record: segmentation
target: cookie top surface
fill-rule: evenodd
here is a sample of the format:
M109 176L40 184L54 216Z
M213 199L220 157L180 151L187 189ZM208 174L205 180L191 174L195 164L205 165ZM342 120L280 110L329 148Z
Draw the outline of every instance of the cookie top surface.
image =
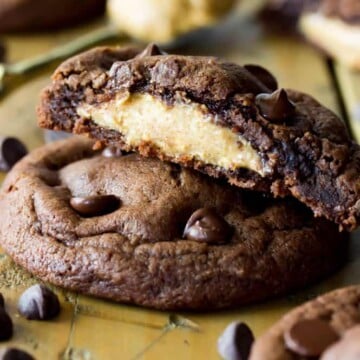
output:
M0 4L0 32L23 31L33 31L55 29L62 28L68 26L75 25L95 17L103 14L105 10L105 0L90 0L82 1L64 0L60 1L54 0L2 0Z
M216 177L223 176L236 186L271 192L276 196L292 195L312 208L316 216L324 216L340 224L341 228L353 229L357 226L360 213L358 200L360 193L358 183L360 147L351 140L343 122L334 114L309 96L293 90L279 90L269 95L278 86L273 76L264 69L227 63L212 57L197 57L173 55L159 55L160 50L149 47L143 53L134 57L135 49L96 49L67 61L54 73L52 85L44 90L39 111L39 123L42 127L88 134L103 143L138 151L143 155L152 155L198 169ZM168 138L176 138L177 144L169 143Z
M41 278L70 289L119 301L166 309L211 309L228 307L256 301L297 288L314 281L336 268L346 245L343 236L337 232L334 225L322 219L314 219L309 210L294 200L271 200L260 194L246 192L196 172L154 159L148 159L132 154L116 157L107 157L92 150L93 143L84 139L73 138L60 142L50 144L33 152L18 163L8 175L3 185L0 200L3 211L0 232L2 246L18 263ZM101 214L90 213L92 200L106 197L116 197L117 203L107 202ZM79 198L86 198L89 202L77 202Z
M311 358L315 359L330 360L340 359L345 360L352 360L357 359L360 353L359 337L360 315L360 286L351 286L325 294L294 309L283 317L255 342L252 349L250 360L264 359L275 360L292 360L309 358L303 353L312 350L319 353ZM311 328L320 330L313 333ZM307 334L303 333L306 328Z

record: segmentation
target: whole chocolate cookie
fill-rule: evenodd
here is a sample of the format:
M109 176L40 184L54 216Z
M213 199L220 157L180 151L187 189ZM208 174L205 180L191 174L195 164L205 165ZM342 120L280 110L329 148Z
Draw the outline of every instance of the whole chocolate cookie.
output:
M72 290L118 301L163 309L197 309L201 310L225 308L258 301L302 287L327 275L338 266L345 249L344 234L338 233L335 225L323 219L314 219L310 211L294 199L273 200L255 192L247 192L189 169L134 154L124 154L114 151L101 152L93 150L93 142L85 139L73 138L39 148L20 161L7 176L0 195L2 218L0 225L0 243L15 261L42 279Z
M89 135L104 144L118 146L125 150L135 150L146 156L154 156L200 170L214 177L223 177L236 186L269 192L280 197L292 195L312 209L316 216L323 216L339 224L341 228L353 229L358 225L360 214L360 148L350 137L343 122L333 113L322 106L309 96L293 90L277 89L276 79L266 70L254 65L242 67L236 64L224 62L212 57L195 57L163 54L156 46L151 45L135 58L136 49L98 48L66 61L55 71L52 84L44 90L38 111L40 127Z
M301 359L340 360L352 360L359 359L360 353L360 286L351 286L325 294L293 310L282 318L254 343L251 353L250 360L296 360Z
M76 25L104 13L106 0L41 0L1 0L0 5L0 32L25 31L33 31L55 29L62 28L67 26Z

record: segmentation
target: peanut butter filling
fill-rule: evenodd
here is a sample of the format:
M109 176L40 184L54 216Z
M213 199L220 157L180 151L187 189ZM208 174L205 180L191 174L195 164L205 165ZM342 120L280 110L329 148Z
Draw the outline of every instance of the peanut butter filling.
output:
M83 117L88 118L100 126L120 132L123 136L126 143L133 147L137 147L146 142L151 143L164 154L175 159L185 157L201 161L205 163L229 169L246 168L254 171L262 175L264 171L260 157L251 144L239 135L227 128L216 124L216 116L209 113L205 105L178 102L174 105L167 105L160 100L148 94L128 94L127 96L100 105L92 106L86 104L78 108L78 114Z

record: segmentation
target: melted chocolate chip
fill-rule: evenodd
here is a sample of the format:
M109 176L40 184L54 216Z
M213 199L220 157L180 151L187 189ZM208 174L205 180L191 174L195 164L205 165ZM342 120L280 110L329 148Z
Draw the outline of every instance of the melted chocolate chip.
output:
M301 356L317 357L321 355L327 348L338 340L339 336L327 322L319 319L314 319L310 320L303 320L296 323L289 329L285 332L284 337L285 344L288 349Z
M254 336L251 330L245 323L239 322L233 322L226 328L218 340L218 351L222 358L229 360L248 360L251 348L254 341Z
M160 55L164 55L167 53L163 51L156 45L157 44L151 43L136 57L154 56Z
M113 146L112 146L105 148L102 152L102 156L108 158L112 158L121 157L123 155L121 150L120 149L120 148Z
M248 71L265 85L270 91L274 91L278 88L278 84L276 79L269 71L262 67L261 66L249 64L250 65L244 65L244 68Z
M256 96L256 104L258 107L262 116L268 120L275 122L282 122L292 117L295 113L295 106L288 98L286 91L283 89L279 89L271 94L267 94L263 93Z
M77 211L80 215L87 216L91 216L104 215L112 212L119 208L120 204L120 200L116 196L112 195L97 195L99 196L79 197L74 197L70 199L70 204L73 209Z
M51 319L58 315L60 311L60 306L58 298L56 294L46 287L42 285L37 284L27 289L21 296L18 303L18 311L21 315L27 319L32 320L44 320Z
M0 308L0 341L3 341L8 340L12 337L13 331L13 326L12 321L10 317L6 312L4 308Z
M28 153L27 149L23 143L19 140L13 137L0 137L0 171L8 171L23 157Z
M231 235L232 229L228 223L220 216L213 210L208 208L200 208L192 214L187 223L182 237L191 240L203 242L214 244L223 243L227 241Z
M34 360L34 359L31 355L26 352L19 349L6 347L7 348L4 348L0 349L0 360Z

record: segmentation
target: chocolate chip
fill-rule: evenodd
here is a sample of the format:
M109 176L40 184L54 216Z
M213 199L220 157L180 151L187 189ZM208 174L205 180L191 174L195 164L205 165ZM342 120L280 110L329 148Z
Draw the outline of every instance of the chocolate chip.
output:
M200 208L192 214L187 223L184 230L183 237L189 240L193 240L198 241L209 243L222 243L227 241L231 235L232 229L228 223L212 209L206 208Z
M111 146L106 148L102 151L102 156L108 158L120 157L122 156L122 152L119 147Z
M9 171L12 167L18 161L28 153L27 149L23 143L19 140L13 137L0 137L0 171Z
M0 308L0 341L2 341L7 340L11 338L13 333L13 326L12 321L10 317L6 312L4 308Z
M19 349L7 347L5 348L0 349L0 360L34 360L34 359L31 355L26 352Z
M77 211L80 215L87 216L94 216L107 214L112 212L119 208L120 204L120 200L116 196L112 195L97 195L99 196L79 197L75 197L71 198L70 203L73 209Z
M136 57L154 56L160 55L164 55L167 53L163 51L156 45L157 44L151 43Z
M263 93L256 96L256 104L258 107L262 116L267 119L274 122L282 122L292 117L295 113L295 106L288 98L286 91L283 89L279 89L271 94L267 94Z
M60 311L60 306L59 301L57 295L53 293L50 289L42 285L36 284L25 291L21 296L18 303L18 310L21 315L27 319L32 320L44 320L51 319L58 315Z
M296 323L289 329L285 332L284 337L285 344L288 349L301 356L306 356L313 357L320 356L326 348L337 341L339 337L338 335L328 323L319 319L314 319L310 320L303 320Z
M218 341L218 351L222 358L229 360L248 360L251 348L254 341L254 336L251 330L245 323L239 322L234 322L227 326L227 327L219 338Z
M269 71L262 67L258 65L254 65L250 64L248 65L244 65L244 68L248 71L266 86L270 91L274 91L278 88L278 84L276 79Z

